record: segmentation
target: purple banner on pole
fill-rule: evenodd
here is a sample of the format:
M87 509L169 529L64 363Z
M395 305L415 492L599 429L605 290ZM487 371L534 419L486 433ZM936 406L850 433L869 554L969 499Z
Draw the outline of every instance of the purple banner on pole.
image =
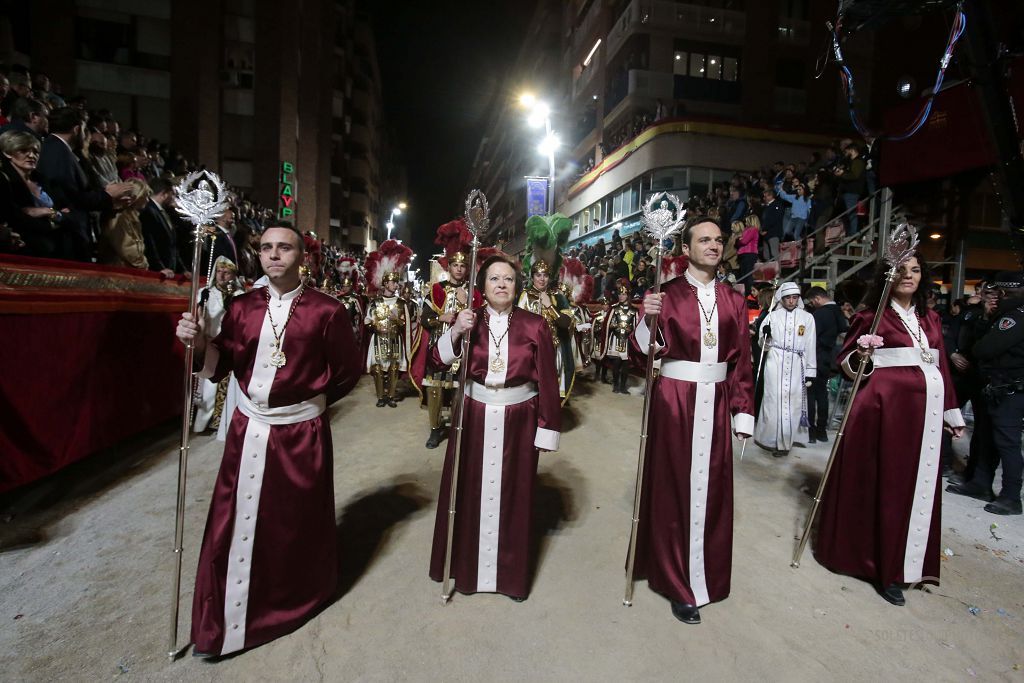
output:
M545 177L525 177L526 183L527 196L526 200L527 212L527 218L535 215L539 215L543 216L547 214L547 196L549 179Z

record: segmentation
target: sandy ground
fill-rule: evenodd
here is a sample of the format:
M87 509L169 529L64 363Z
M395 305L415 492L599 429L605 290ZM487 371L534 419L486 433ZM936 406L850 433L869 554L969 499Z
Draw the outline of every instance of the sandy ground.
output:
M753 445L735 469L736 513L732 596L702 610L703 625L686 627L673 619L666 601L639 584L633 608L622 607L623 571L633 493L641 397L622 397L586 381L570 410L560 452L542 457L537 523L543 529L533 592L524 604L496 595L460 596L442 607L439 586L426 577L442 450L425 450L426 415L409 399L395 409L373 407L371 383L365 382L332 409L343 592L339 600L296 632L250 652L215 663L184 657L170 664L167 657L177 452L174 424L161 428L5 500L0 550L0 680L79 681L126 677L142 680L381 680L515 681L732 679L799 680L929 679L934 680L1024 680L1024 518L999 518L982 511L980 502L946 494L944 502L942 586L908 593L906 608L890 607L866 583L827 572L807 552L800 570L788 563L828 450L819 444L777 461ZM180 638L187 638L194 565L222 445L206 435L195 439L190 468Z

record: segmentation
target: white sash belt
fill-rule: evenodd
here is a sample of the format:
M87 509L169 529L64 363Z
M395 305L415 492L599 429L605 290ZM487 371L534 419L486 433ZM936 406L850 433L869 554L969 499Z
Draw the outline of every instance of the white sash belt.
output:
M661 365L660 376L676 380L692 382L721 382L727 379L728 363L702 363L679 360L663 360Z
M537 385L532 382L513 387L491 388L477 382L469 382L466 388L466 395L478 402L496 406L503 406L512 405L524 402L538 395Z
M271 407L261 407L256 405L243 391L238 392L239 400L237 407L240 411L251 419L271 425L282 425L295 424L315 418L322 414L326 409L326 398L324 394L318 394L311 399L287 406Z
M917 347L876 348L871 356L875 369L881 368L917 366L924 367L931 365L938 367L940 357L936 349L928 349L936 361L932 364L924 363L921 356L921 349Z

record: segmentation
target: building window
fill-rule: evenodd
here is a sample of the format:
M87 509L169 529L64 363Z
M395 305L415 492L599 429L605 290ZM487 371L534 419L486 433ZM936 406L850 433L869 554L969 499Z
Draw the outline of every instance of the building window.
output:
M735 82L738 80L738 59L731 57L723 57L722 81Z
M681 75L685 76L687 74L688 64L688 52L680 51L676 51L674 56L673 73L677 75Z
M722 58L717 55L708 55L705 77L718 80L722 79Z
M689 64L689 77L703 78L705 73L705 54L690 53Z

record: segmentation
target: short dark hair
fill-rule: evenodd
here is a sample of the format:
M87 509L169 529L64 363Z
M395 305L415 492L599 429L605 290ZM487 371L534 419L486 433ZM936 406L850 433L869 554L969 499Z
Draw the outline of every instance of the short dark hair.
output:
M480 267L477 273L477 279L476 286L479 290L482 297L484 290L484 284L486 280L486 275L489 268L496 263L504 263L510 266L513 270L515 274L515 295L518 296L522 288L522 273L519 264L514 260L508 256L503 254L494 254L486 259Z
M717 221L706 215L698 215L687 219L680 238L681 243L688 247L691 245L693 229L697 225L705 223L710 223L718 227L721 233L721 227Z
M813 286L808 290L806 295L808 299L812 299L819 296L828 297L827 291L823 288L819 286Z
M71 107L61 107L51 112L49 117L50 121L50 131L56 133L70 133L77 126L84 126L85 122L85 118L82 110Z
M283 220L275 220L263 227L263 233L270 229L275 228L285 229L290 231L296 235L298 242L298 247L301 253L305 251L305 239L301 232L291 222Z
M11 107L11 117L27 123L33 114L47 116L47 111L46 106L39 100L32 98L18 98Z
M150 180L149 185L153 195L159 194L173 191L174 186L172 182L166 178L157 176Z

